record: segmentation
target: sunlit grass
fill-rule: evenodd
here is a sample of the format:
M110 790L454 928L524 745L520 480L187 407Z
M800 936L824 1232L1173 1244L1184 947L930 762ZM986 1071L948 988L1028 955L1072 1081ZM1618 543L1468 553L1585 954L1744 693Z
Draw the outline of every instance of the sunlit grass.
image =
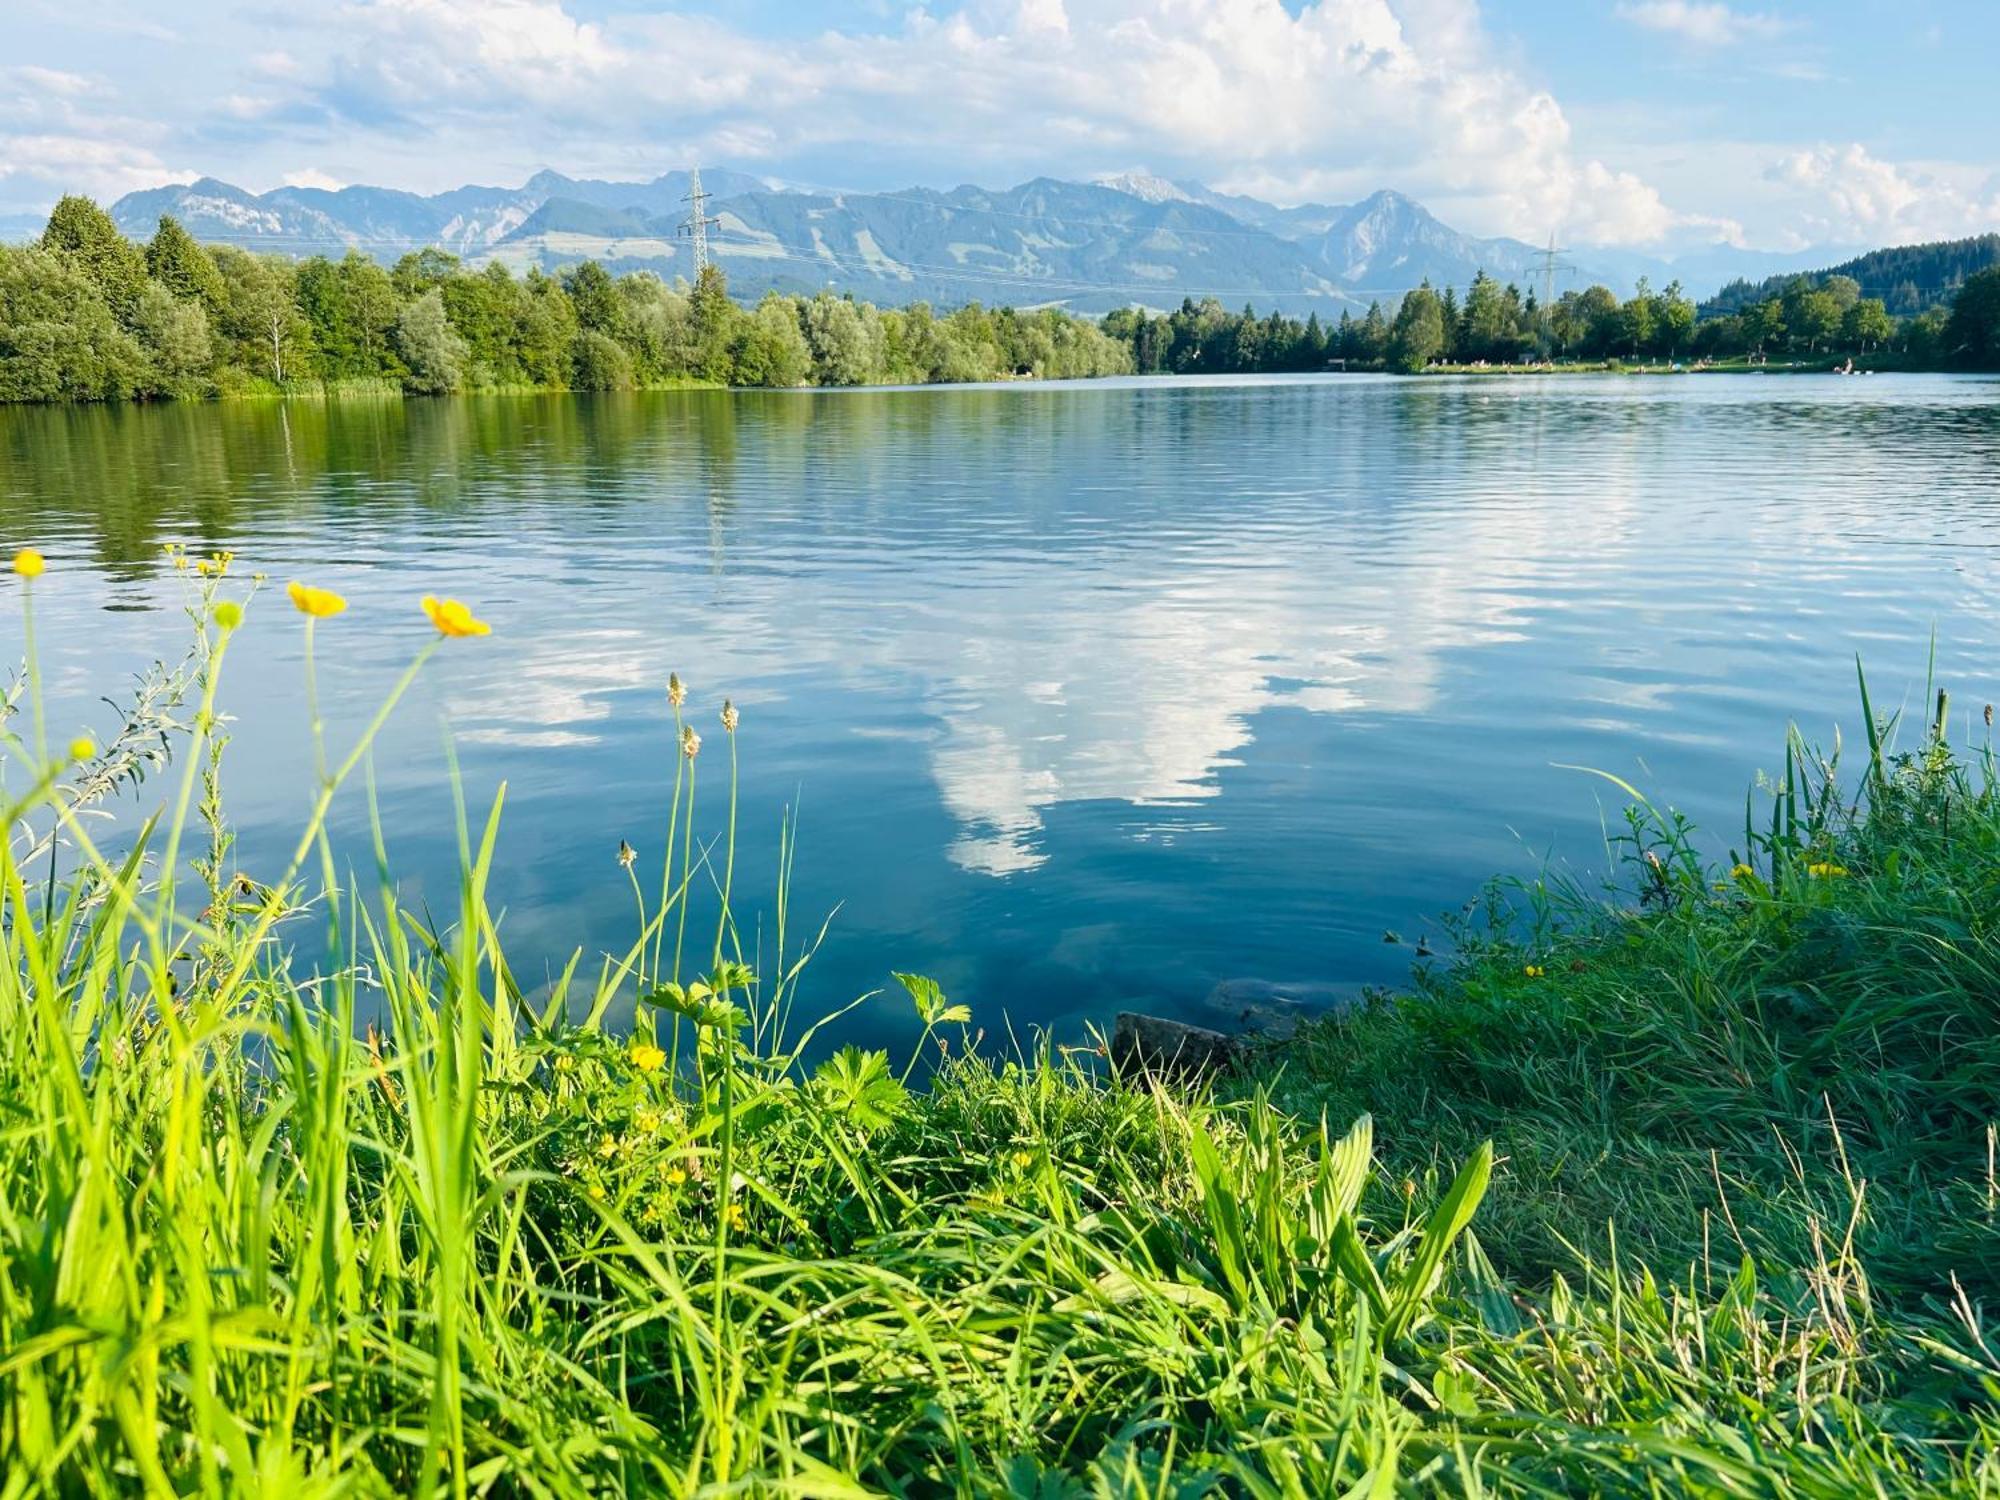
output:
M378 829L372 887L338 881L325 816L433 650L497 650L469 604L424 605L437 631L366 725L313 725L313 804L285 870L237 869L221 796L227 651L240 630L343 628L335 596L289 589L300 619L243 594L223 562L189 570L196 648L144 687L131 734L54 752L32 660L5 737L8 838L0 862L0 1492L33 1493L977 1495L1712 1494L2000 1493L2000 1362L1985 1305L2000 1290L1993 1124L2000 1119L2000 821L1988 759L1955 757L1939 728L1901 756L1871 721L1858 799L1795 738L1724 871L1708 870L1674 817L1636 806L1627 830L1625 900L1543 886L1496 893L1413 994L1322 1025L1217 1096L1110 1078L1091 1052L982 1056L973 1011L918 974L896 976L924 1029L910 1059L844 1046L796 1010L818 932L788 926L748 939L732 921L738 716L668 687L658 875L631 856L605 896L631 912L629 940L528 996L507 968L486 888L505 850L500 805L466 816L456 912L419 914L400 905ZM135 782L155 803L108 858L82 812ZM14 589L61 587L31 563Z

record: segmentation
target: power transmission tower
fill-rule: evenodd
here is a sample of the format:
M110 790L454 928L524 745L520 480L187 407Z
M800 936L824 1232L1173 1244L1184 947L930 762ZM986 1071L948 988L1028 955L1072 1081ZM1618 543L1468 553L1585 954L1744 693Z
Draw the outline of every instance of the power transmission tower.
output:
M1555 234L1552 229L1547 249L1539 255L1543 265L1543 293L1539 310L1537 342L1541 353L1546 357L1553 346L1553 330L1552 326L1555 276L1559 265L1567 269L1568 264L1558 258L1567 252L1557 247Z
M1567 249L1559 249L1555 242L1555 233L1551 231L1548 247L1540 256L1543 262L1543 293L1542 304L1545 309L1554 301L1553 289L1556 270L1560 264L1567 270L1567 263L1559 261L1559 257L1567 253Z
M711 196L702 189L699 167L695 165L690 172L690 191L683 199L691 204L690 217L679 226L679 233L691 236L695 276L697 281L708 263L707 228L712 225L719 227L719 218L705 216L704 209L705 201Z

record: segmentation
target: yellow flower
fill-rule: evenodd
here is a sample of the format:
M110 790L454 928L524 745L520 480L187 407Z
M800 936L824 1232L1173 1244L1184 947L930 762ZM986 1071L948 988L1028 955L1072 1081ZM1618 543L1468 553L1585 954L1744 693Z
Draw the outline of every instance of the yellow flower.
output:
M12 562L13 571L22 578L32 579L42 576L46 567L45 559L40 552L32 548L21 548L14 556Z
M619 1142L615 1136L607 1133L602 1138L599 1144L598 1151L599 1158L610 1159L619 1152Z
M474 617L467 605L453 599L440 599L426 594L421 601L421 607L439 633L447 637L463 637L484 636L490 633L490 625Z
M328 618L344 611L347 607L347 599L333 591L309 586L295 580L287 584L287 594L296 609L311 618Z
M93 758L98 753L96 743L88 735L73 739L68 748L69 754L73 760L81 761Z
M732 1203L727 1206L725 1214L726 1222L731 1229L741 1231L747 1227L747 1215L741 1204Z
M1018 1169L1025 1169L1033 1164L1034 1157L1031 1152L1024 1150L1017 1150L1012 1156L1013 1165Z
M1809 877L1818 878L1843 878L1849 874L1844 866L1829 862L1815 862L1808 865L1807 870Z
M606 1189L600 1184L593 1183L587 1190L588 1196L592 1201L602 1203L607 1197Z
M241 604L233 600L223 600L214 605L213 616L219 628L225 631L233 631L241 626L243 619L243 610Z
M666 1063L667 1055L661 1048L651 1044L639 1043L630 1048L629 1057L632 1065L644 1074L656 1072Z
M672 1187L679 1187L687 1181L687 1173L685 1169L679 1166L674 1166L667 1169L664 1175L667 1184Z
M1524 965L1523 973L1528 978L1540 978L1545 976L1545 970L1543 966L1536 964Z
M1737 863L1731 868L1731 878L1738 880L1754 877L1754 869L1746 863Z

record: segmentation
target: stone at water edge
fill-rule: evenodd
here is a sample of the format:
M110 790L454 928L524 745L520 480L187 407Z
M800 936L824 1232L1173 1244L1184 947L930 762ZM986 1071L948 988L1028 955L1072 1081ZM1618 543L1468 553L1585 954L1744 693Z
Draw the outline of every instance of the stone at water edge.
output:
M1191 1078L1216 1073L1233 1065L1243 1057L1247 1048L1240 1039L1193 1025L1134 1012L1120 1012L1116 1017L1110 1045L1111 1062L1120 1072L1129 1076L1148 1074L1165 1077Z

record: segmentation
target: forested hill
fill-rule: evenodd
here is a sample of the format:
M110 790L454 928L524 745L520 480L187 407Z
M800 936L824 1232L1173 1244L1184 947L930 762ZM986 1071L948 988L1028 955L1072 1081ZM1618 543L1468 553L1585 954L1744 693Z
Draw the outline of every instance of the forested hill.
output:
M1859 297L1880 299L1891 316L1908 317L1951 302L1958 289L1970 275L2000 263L2000 233L1977 237L1888 248L1867 253L1821 271L1804 273L1804 278L1818 287L1834 277L1847 277L1859 285ZM1738 278L1699 307L1703 319L1739 313L1749 306L1780 296L1800 275L1784 273L1755 283Z

